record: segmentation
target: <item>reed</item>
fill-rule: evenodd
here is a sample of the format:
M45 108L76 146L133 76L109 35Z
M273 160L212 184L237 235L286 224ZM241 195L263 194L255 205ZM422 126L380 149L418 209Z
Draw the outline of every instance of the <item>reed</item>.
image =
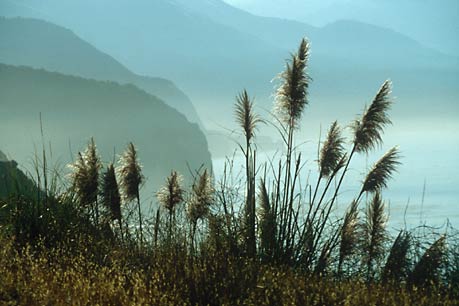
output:
M99 205L98 201L99 187L99 173L102 168L102 164L99 157L94 139L91 138L86 149L83 153L78 153L77 160L69 166L73 171L71 174L74 189L79 199L79 203L84 207L88 207L97 227L99 224Z
M215 191L214 187L212 183L212 178L206 169L203 170L195 180L192 186L191 195L187 203L187 214L189 219L191 223L191 243L192 249L194 252L194 247L196 235L196 231L198 224L199 220L206 218L209 214L211 205L214 204L215 196Z
M119 160L118 173L120 184L121 190L126 202L131 202L135 199L137 201L138 215L139 222L140 244L142 245L144 240L143 237L143 229L142 214L139 189L144 180L142 173L141 166L139 162L136 149L133 143L131 141L128 145L126 150L120 158Z
M388 181L396 170L398 165L400 165L398 148L394 147L384 154L374 165L370 171L367 175L363 183L361 191L358 198L365 192L374 193L379 191L383 188L387 188L387 183Z
M258 115L254 113L254 106L253 101L251 101L246 90L237 96L235 108L235 114L236 120L242 129L245 137L245 147L240 146L245 158L246 182L246 196L245 207L244 228L246 243L246 253L253 257L256 253L256 242L255 219L256 208L255 207L256 192L255 188L256 174L256 153L252 146L252 141L255 135L255 130L257 129L257 125L263 122Z
M276 221L276 217L274 211L270 202L269 196L264 180L262 179L259 184L259 211L258 213L260 222L259 223L260 254L262 260L267 261L273 258L277 241L276 240L276 232L277 228Z
M175 213L177 208L184 200L184 191L181 185L183 180L182 176L175 171L172 171L168 178L166 179L166 183L157 193L157 197L159 202L167 211L169 215L169 222L168 226L169 230L169 240L173 239L172 238L172 231L174 226L173 221L175 218Z
M114 165L111 162L102 176L101 191L101 203L106 209L109 213L109 219L113 221L117 221L120 229L120 235L123 235L122 221L121 204L121 197L118 184Z
M361 245L364 253L363 263L366 268L366 275L368 282L374 278L374 266L384 257L385 251L385 244L388 238L386 228L387 217L385 213L385 206L380 193L376 192L368 205L364 221L361 225L362 229L361 235L362 239Z
M299 47L296 53L292 55L290 61L287 62L285 70L279 76L281 82L276 92L275 108L276 118L280 125L279 130L286 146L286 155L285 164L283 167L283 176L281 182L280 169L277 183L275 201L276 213L280 214L279 221L278 242L283 245L278 249L282 252L285 260L293 255L294 250L296 231L296 224L295 216L297 212L294 207L294 195L296 187L301 160L300 154L294 159L294 132L298 127L305 108L308 104L308 90L311 79L307 72L307 66L309 58L309 43L306 39L302 39Z
M342 270L343 264L347 257L351 256L355 253L358 246L359 239L358 226L358 212L357 205L358 207L358 202L354 200L345 215L341 229L340 234L340 240L339 255L337 271L338 276L342 276Z

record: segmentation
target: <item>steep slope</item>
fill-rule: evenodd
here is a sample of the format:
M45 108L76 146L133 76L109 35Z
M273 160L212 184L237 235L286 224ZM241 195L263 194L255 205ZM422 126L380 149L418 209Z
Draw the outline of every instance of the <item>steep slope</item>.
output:
M199 118L189 98L170 81L162 78L155 78L136 75L107 54L103 53L81 39L69 30L41 20L18 18L0 18L0 62L13 65L23 65L73 75L100 80L112 80L121 83L131 83L153 95L158 97L181 112L192 122L200 123Z
M15 156L21 164L26 164L33 152L34 144L41 143L39 116L41 114L46 139L49 139L54 159L66 164L76 154L77 150L82 150L90 137L94 136L106 162L114 159L114 152L121 153L128 142L133 141L138 147L139 155L149 182L145 185L151 197L173 168L190 178L189 169L197 169L203 165L211 168L211 158L207 148L207 142L198 125L189 123L184 116L158 99L131 85L121 85L111 82L103 82L27 68L10 66L1 64L0 69L0 137L7 152L14 152Z
M11 196L16 195L21 195L25 196L36 197L38 189L33 181L28 177L17 167L17 163L14 161L9 161L4 154L0 150L0 200L5 199Z
M215 110L209 111L210 105L219 106L225 105L224 114L228 111L234 95L246 85L252 89L257 85L262 93L266 86L282 65L286 53L280 48L250 34L216 22L207 17L195 14L173 1L165 0L152 1L142 0L134 2L101 0L57 1L52 0L34 1L14 1L15 9L8 9L7 5L13 5L11 1L0 0L1 14L7 16L45 17L49 21L73 30L79 36L99 49L111 55L136 73L160 75L179 84L194 102L200 116L207 115L207 119L215 118Z

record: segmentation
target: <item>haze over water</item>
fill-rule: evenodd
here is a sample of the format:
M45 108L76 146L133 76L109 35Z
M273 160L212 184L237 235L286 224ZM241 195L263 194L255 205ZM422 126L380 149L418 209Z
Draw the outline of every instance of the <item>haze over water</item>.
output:
M419 136L414 127L404 124L403 128L389 128L384 138L384 145L374 153L367 156L358 155L353 158L350 168L342 186L336 207L335 216L340 219L352 200L357 196L365 176L372 164L378 160L392 145L399 145L402 157L398 171L389 182L388 188L383 191L383 197L386 202L388 210L388 227L394 231L404 228L413 228L420 225L442 227L448 222L455 228L459 228L459 145L458 122L443 121L443 130L432 130ZM302 160L306 162L303 169L301 184L303 189L309 174L309 184L314 185L317 177L317 141L312 140L301 146ZM280 157L285 158L280 151L268 151L262 152L262 146L258 152L258 164L261 165L265 162L269 163L275 155L274 164L277 164ZM235 148L236 152L234 166L234 174L243 171L244 159L241 152ZM214 170L217 178L223 174L225 158L213 158L213 164ZM362 200L359 208L364 209L366 201Z

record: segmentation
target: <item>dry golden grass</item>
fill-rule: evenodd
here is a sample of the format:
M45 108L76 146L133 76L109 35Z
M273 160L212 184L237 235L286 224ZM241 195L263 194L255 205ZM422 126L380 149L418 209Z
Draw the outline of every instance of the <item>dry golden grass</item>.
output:
M334 281L318 277L309 278L289 268L265 266L234 258L227 258L216 253L207 258L198 258L192 263L182 254L158 254L148 256L136 263L130 261L129 254L115 247L99 264L91 252L84 250L71 252L60 249L38 251L28 247L16 249L10 241L2 239L2 248L0 252L0 304L5 305L196 305L376 305L457 305L458 301L437 291L409 290L380 285L370 285L357 281Z

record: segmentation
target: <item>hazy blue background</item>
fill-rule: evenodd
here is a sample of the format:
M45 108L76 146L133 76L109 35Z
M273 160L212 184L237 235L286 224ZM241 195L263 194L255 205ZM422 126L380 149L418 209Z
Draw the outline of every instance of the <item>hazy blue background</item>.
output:
M186 130L194 131L186 153L193 157L193 165L209 163L207 151L211 152L215 174L221 173L224 155L233 153L238 136L234 131L233 106L236 94L245 87L255 99L258 112L269 119L276 82L271 80L284 68L286 58L296 49L301 38L308 37L311 43L310 75L313 79L310 92L310 104L305 112L297 142L307 158L306 171L315 171L315 143L335 118L345 127L369 103L384 80L390 78L393 82L394 106L390 114L394 124L386 131L384 147L352 165L353 176L342 195L343 206L351 198L366 169L391 145L400 145L404 162L386 195L391 204L392 226L403 225L403 212L408 201L407 219L410 226L425 222L439 226L448 219L459 227L459 74L458 23L459 5L457 0L390 1L362 0L289 1L259 0L83 0L0 0L0 46L0 63L17 66L21 65L60 73L67 76L53 76L43 72L47 79L64 79L71 88L82 83L69 77L76 76L92 80L87 86L103 89L106 81L129 84L123 91L138 97L146 93L152 97L140 100L160 99L159 105L176 120L174 125L155 125L156 134L148 132L143 123L133 119L122 124L130 125L132 138L139 132L152 137L142 139L146 159L155 160L158 145L162 146L161 158L167 159L167 147L182 151L183 141L174 136L168 139L169 143L155 143L153 135L179 135ZM28 145L21 121L10 113L2 113L11 120L0 122L1 139L16 140L2 146L6 152L24 162L31 152L24 149ZM280 139L272 128L262 127L259 132L258 143L260 151L274 152ZM145 118L158 118L159 111L128 98L124 102ZM68 130L52 130L60 142L60 153L68 159ZM169 159L161 171L155 172L152 166L147 167L153 182L159 183L175 161ZM11 90L7 95L0 91L0 106L6 96L10 105L21 105ZM33 96L35 88L17 78L16 88L23 88ZM110 95L102 91L96 94L109 107ZM112 139L108 129L98 131L99 138ZM7 78L11 68L0 70L0 77ZM87 139L90 135L85 127L78 136ZM61 99L66 113L71 109L66 99ZM186 172L185 160L176 166ZM114 115L122 108L119 104L111 111ZM80 140L74 150L81 148L85 140ZM35 142L41 139L35 130ZM103 142L102 147L107 148L112 144ZM40 72L24 71L35 76ZM77 119L84 125L84 116ZM422 202L424 181L426 188ZM50 109L40 108L46 114ZM46 85L55 88L52 82Z
M281 1L273 0L224 0L228 3L258 15L291 19L309 23L316 26L321 26L342 19L351 19L386 27L407 35L430 47L436 48L441 51L455 55L459 55L459 1L455 0L387 0L383 1L377 0L285 0Z
M408 202L407 218L412 225L424 222L439 224L447 217L457 226L459 225L459 136L459 113L456 109L447 120L442 115L436 114L422 118L417 118L417 113L414 109L411 115L405 114L401 120L395 120L395 126L391 128L387 136L388 140L400 144L404 157L401 170L387 192L392 202L392 210L391 221L394 226L400 226L405 222L404 209ZM319 27L342 20L354 20L387 28L408 36L428 47L453 56L459 56L459 0L391 0L387 1L369 0L287 0L283 1L269 0L224 0L230 4L256 15L289 19L307 23ZM424 181L425 181L425 193L424 202L422 201ZM434 98L430 101L434 105L440 101ZM396 103L407 103L398 98ZM456 93L459 89L459 84L456 80ZM453 103L458 104L457 94ZM394 90L397 95L397 82Z

